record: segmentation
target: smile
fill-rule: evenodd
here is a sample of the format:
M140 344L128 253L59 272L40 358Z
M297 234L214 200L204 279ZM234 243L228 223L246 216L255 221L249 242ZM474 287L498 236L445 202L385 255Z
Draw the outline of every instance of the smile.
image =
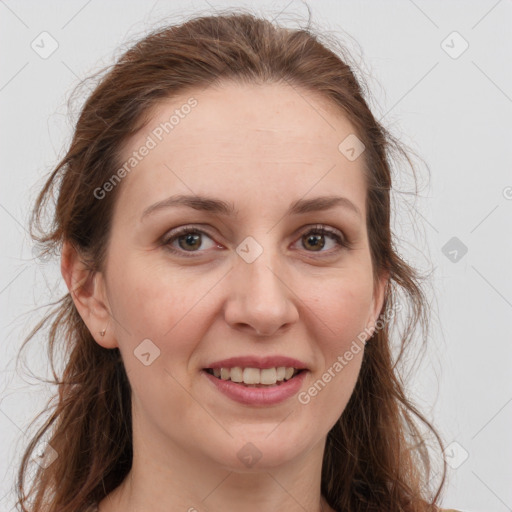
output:
M223 380L243 384L250 387L263 387L279 385L283 382L289 380L302 370L291 367L282 367L269 368L259 369L261 368L248 367L244 368L240 367L224 368L207 368L206 371L217 378Z
M309 371L304 369L298 370L292 367L260 368L251 368L234 367L232 368L205 369L200 373L205 376L214 390L234 401L248 406L269 406L278 404L294 396L300 391L305 377ZM272 383L266 385L261 380ZM278 373L281 380L278 380ZM283 378L283 368L285 373ZM259 383L254 383L257 379Z

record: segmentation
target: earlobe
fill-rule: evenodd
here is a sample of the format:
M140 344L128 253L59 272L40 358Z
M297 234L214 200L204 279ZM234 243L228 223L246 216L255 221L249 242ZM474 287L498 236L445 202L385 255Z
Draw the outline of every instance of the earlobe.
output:
M105 348L114 348L118 346L113 331L108 329L111 318L108 301L106 294L104 278L101 272L91 270L81 258L79 251L67 240L63 245L61 260L61 272L77 310L96 342Z

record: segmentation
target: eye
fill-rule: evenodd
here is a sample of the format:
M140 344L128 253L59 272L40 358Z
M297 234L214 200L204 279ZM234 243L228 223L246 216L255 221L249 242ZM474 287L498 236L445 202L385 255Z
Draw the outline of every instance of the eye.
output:
M211 242L210 247L206 247L206 249L214 247L223 248L215 243L207 233L191 226L184 226L172 231L162 239L162 245L172 253L188 257L193 253L204 252L199 250L203 245L203 237L208 238ZM334 253L344 248L350 248L351 244L340 231L319 224L303 233L300 239L304 248L313 248L306 252ZM325 237L328 237L334 245L334 250L322 251L326 245Z
M186 253L201 252L201 251L196 250L203 246L202 239L205 236L213 242L210 236L202 230L199 230L189 226L184 226L170 233L162 240L162 244L172 253L188 256ZM215 243L211 243L211 247L216 245ZM177 243L178 247L176 247L175 242Z
M303 247L308 248L312 248L307 252L316 252L329 253L336 252L344 248L350 248L350 244L340 231L319 224L308 230L302 235L301 240ZM330 238L334 245L334 250L321 251L326 245L325 237Z

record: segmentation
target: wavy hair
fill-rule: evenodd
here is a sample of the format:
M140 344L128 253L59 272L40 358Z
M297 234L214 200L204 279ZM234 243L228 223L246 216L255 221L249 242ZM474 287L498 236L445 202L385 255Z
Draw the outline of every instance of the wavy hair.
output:
M289 29L241 10L208 16L197 16L179 24L156 29L127 50L103 75L81 109L67 153L51 173L36 199L30 222L31 236L47 252L60 252L64 241L72 242L92 273L103 269L113 210L120 187L116 187L101 201L93 194L118 170L122 145L147 122L148 115L159 102L191 89L229 80L244 84L286 83L298 90L312 91L331 102L352 124L367 150L363 153L367 191L367 228L374 274L390 273L382 313L390 312L401 300L407 307L402 328L395 333L390 322L375 332L365 349L360 374L346 409L328 434L322 467L321 492L331 507L338 511L421 512L435 511L446 478L446 464L443 459L442 482L432 487L432 458L426 433L432 434L442 451L444 443L435 429L409 399L397 365L410 346L415 347L416 333L420 329L422 346L426 342L429 319L426 296L422 288L420 273L399 256L391 228L392 156L404 157L412 168L411 160L404 148L374 117L365 98L366 94L362 79L357 77L344 48L309 28ZM81 512L113 491L124 480L132 465L131 391L119 349L104 349L95 342L68 293L52 304L54 308L35 326L20 349L44 326L49 325L47 339L52 371L58 391L45 423L39 428L23 454L16 481L17 505L22 512ZM47 468L38 466L27 483L34 452L44 438L59 455ZM58 376L54 364L55 354L65 355L63 370ZM43 226L43 219L48 208L52 211L50 224ZM394 359L393 344L400 349Z

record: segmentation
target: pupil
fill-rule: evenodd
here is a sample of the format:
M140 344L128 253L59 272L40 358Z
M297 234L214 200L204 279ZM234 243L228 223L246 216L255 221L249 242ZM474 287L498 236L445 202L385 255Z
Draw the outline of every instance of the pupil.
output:
M197 242L200 236L199 234L188 234L183 237L180 237L180 242L184 237L187 245L188 246L183 249L191 248L193 249L198 247L191 245L189 245L189 243L193 244L195 240L197 246Z
M310 235L307 239L307 243L309 244L311 240L314 240L316 239L316 242L314 241L311 244L313 247L320 248L320 249L324 247L325 243L324 241L320 242L318 242L318 239L323 235Z

